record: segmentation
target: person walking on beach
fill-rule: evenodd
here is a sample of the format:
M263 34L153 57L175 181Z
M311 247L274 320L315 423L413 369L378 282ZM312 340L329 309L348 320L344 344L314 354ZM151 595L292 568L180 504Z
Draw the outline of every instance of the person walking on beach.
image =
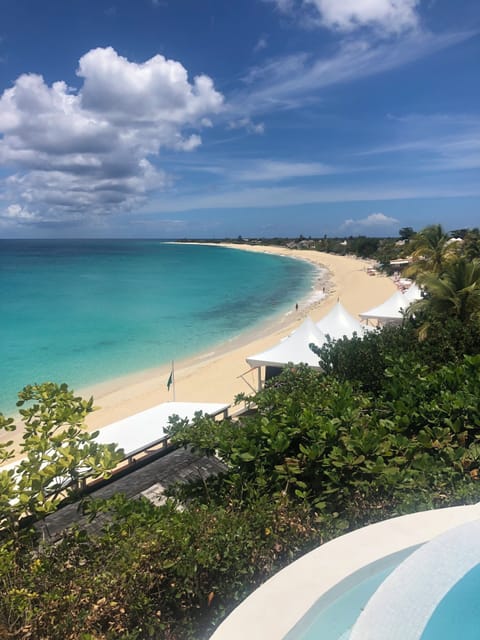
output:
M296 311L298 311L299 306L297 302L295 306Z

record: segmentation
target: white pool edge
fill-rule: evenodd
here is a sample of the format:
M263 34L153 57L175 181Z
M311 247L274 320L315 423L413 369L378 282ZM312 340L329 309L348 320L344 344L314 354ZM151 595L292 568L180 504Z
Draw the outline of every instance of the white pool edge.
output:
M277 573L249 596L228 616L212 635L210 640L282 640L322 595L353 573L391 554L428 541L451 528L480 518L480 504L425 511L394 518L364 527L344 535L318 547Z

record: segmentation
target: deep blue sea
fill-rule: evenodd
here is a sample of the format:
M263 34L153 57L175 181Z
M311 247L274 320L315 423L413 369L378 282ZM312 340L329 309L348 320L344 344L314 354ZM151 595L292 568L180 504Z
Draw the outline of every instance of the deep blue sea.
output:
M75 389L190 356L236 336L272 315L285 311L310 290L315 270L305 262L274 256L208 246L175 244L148 240L0 240L0 412L14 412L17 392L27 384L46 381L66 382Z

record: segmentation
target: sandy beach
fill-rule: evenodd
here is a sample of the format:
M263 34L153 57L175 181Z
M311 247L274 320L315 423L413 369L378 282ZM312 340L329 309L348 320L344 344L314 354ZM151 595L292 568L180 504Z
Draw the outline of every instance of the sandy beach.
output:
M299 302L299 308L252 332L247 332L237 339L220 346L215 350L175 364L176 401L187 401L233 402L234 397L241 392L250 393L250 387L240 376L250 370L245 358L272 346L298 326L308 314L315 322L326 315L339 298L347 310L354 315L383 302L396 290L392 280L382 275L370 276L366 271L371 262L351 257L346 257L306 250L292 250L270 246L243 246L223 244L229 248L282 255L304 260L328 269L329 274L324 299L315 301L315 292L307 299ZM117 379L91 388L80 390L85 395L94 395L97 411L89 416L88 425L92 428L97 428L160 403L173 399L172 388L168 393L166 384L171 368L166 366ZM252 372L243 377L255 388L257 381L257 372ZM322 292L326 282L319 280L317 284L317 295Z
M257 374L254 370L241 378L249 369L245 359L272 346L298 326L308 314L315 322L326 315L339 298L347 310L354 315L383 302L396 290L392 280L382 275L371 276L366 273L370 262L352 257L345 257L308 250L292 250L270 246L223 245L232 249L270 253L305 260L328 270L329 275L327 280L317 278L315 288L308 298L298 301L299 308L281 316L216 348L208 353L203 353L182 362L175 362L175 389L177 401L199 401L232 403L236 394L251 392L247 382L255 389L257 382ZM169 392L166 385L171 366L167 365L119 378L87 388L75 390L84 397L94 396L97 410L88 417L87 425L91 429L96 429L160 403L173 400L172 388ZM17 439L21 435L18 430L15 434L5 434L4 441L13 435ZM325 298L318 299L325 287Z

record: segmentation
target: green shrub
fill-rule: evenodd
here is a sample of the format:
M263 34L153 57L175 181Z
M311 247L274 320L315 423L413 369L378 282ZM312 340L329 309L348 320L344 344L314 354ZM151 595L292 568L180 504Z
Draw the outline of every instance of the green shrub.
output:
M307 510L284 501L275 503L266 496L253 495L240 503L234 499L226 506L192 503L188 509L179 512L172 501L164 507L154 507L146 499L128 500L120 496L106 503L93 505L92 510L108 510L114 521L97 537L79 531L68 533L57 546L43 548L40 553L25 549L21 557L14 558L0 552L0 627L9 637L60 640L88 637L99 639L137 638L196 639L209 636L215 623L270 574L296 557L300 551L320 540Z

